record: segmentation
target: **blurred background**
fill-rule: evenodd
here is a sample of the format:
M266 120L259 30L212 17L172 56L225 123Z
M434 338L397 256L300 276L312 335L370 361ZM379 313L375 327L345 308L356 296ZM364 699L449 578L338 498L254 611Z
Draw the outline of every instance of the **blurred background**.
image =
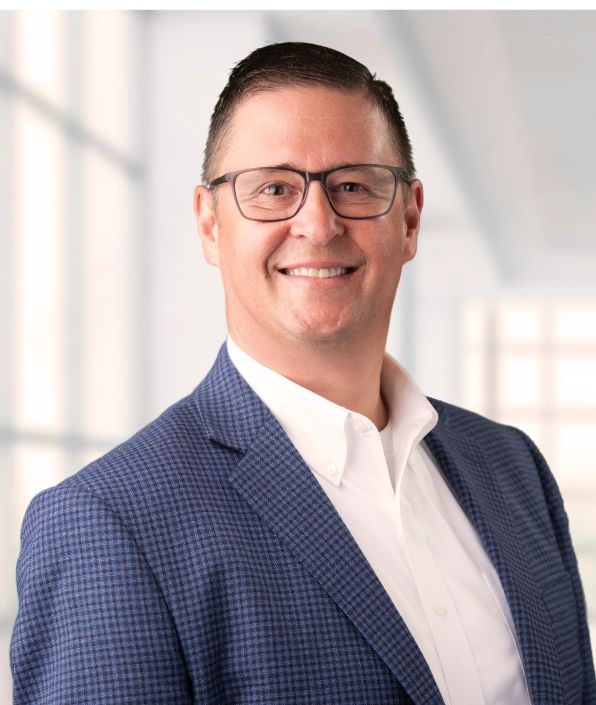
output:
M596 150L596 12L231 12L0 12L0 705L11 703L8 646L17 606L14 573L22 516L33 494L59 481L122 440L193 388L205 374L226 334L222 293L217 272L203 263L192 211L192 189L200 179L202 152L211 110L232 66L255 47L274 41L301 40L329 45L355 57L393 86L410 132L426 198L418 257L404 269L388 346L427 393L524 429L541 447L563 491L588 601L593 632L596 628Z

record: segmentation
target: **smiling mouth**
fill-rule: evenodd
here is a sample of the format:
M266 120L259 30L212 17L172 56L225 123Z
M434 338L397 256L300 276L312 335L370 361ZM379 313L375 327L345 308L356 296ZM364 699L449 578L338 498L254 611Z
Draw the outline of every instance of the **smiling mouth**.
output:
M278 270L283 274L289 276L298 276L314 278L328 278L342 276L354 272L358 267L337 267L321 268L299 267L297 268L288 268Z

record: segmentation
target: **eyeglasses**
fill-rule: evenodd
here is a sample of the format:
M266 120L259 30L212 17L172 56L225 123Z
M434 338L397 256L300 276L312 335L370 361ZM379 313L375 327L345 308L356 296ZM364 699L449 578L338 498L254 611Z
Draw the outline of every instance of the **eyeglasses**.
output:
M231 184L236 204L242 216L250 220L271 222L290 219L296 215L305 202L308 185L311 181L320 181L332 209L340 217L351 219L369 219L385 215L393 205L399 181L411 182L409 174L401 168L375 164L359 164L345 166L322 172L309 172L283 167L261 167L226 173L210 182L207 188L212 189L226 182Z

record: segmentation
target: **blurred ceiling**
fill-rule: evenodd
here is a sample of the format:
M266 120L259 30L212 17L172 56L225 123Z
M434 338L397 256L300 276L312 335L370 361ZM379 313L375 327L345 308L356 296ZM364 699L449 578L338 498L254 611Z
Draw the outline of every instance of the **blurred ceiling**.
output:
M329 44L358 58L393 86L409 126L419 171L427 187L427 213L431 231L472 232L497 268L499 277L510 284L593 291L596 284L596 93L596 11L393 11L389 12L270 12L271 41L304 40Z

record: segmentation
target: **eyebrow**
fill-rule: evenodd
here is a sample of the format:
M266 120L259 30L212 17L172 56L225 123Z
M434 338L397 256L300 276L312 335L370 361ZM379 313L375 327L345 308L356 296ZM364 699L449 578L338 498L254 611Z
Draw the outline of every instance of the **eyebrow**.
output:
M281 163L267 167L256 167L259 168L284 169L294 169L300 171L308 171L301 168L295 163L291 162L285 162ZM341 164L325 169L321 170L321 172L325 172L332 171L337 169L348 168L361 165L361 163L348 162ZM313 173L321 173L319 172L310 172Z
M283 168L296 169L302 171L299 166L295 163L291 162L283 162L285 163L280 163L268 168L274 168L285 169Z

